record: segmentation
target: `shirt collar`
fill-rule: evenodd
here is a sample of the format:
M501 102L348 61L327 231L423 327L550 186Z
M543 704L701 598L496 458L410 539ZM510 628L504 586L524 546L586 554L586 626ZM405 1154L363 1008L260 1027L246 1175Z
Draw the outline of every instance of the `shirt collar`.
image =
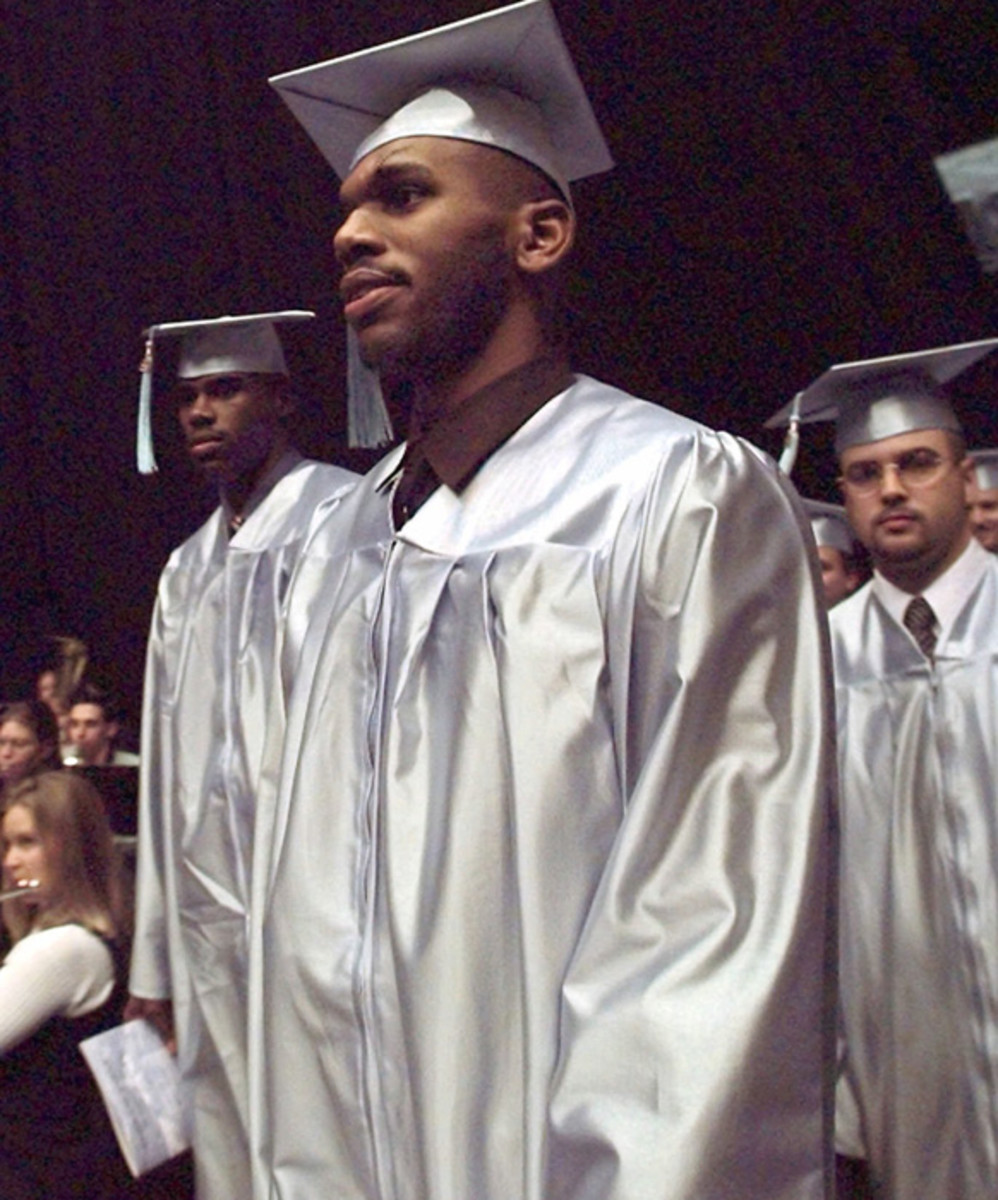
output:
M224 489L219 490L221 506L226 526L231 536L243 525L254 510L270 492L276 483L302 460L302 454L290 447L259 480L247 500L240 514L235 514L225 495Z
M458 493L464 489L487 459L541 407L571 384L573 376L562 354L550 354L535 358L469 396L452 411L424 421L408 441L398 471L415 473L423 461L427 462L439 480Z
M954 563L920 593L931 606L936 616L940 643L945 639L960 613L967 598L989 566L991 557L973 536L966 549ZM913 594L902 590L875 570L872 583L874 593L896 621L902 625L905 610L913 598Z

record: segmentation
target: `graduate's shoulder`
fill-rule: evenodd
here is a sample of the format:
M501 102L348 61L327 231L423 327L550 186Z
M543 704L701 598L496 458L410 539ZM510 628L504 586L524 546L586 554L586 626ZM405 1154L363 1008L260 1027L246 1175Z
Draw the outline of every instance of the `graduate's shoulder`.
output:
M643 478L665 474L672 478L686 477L701 483L715 481L722 489L742 478L756 482L764 476L766 490L788 492L771 457L742 438L710 427L663 404L646 400L603 382L581 374L562 398L565 425L571 430L564 442L579 459L588 456L605 466L616 465L639 483Z

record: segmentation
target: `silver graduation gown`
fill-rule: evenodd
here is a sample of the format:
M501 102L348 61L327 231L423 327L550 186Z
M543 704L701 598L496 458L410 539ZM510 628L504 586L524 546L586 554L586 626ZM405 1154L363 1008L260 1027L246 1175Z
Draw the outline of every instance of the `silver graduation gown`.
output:
M130 984L131 993L146 998L173 998L181 1064L193 1086L195 1106L194 1138L199 1200L249 1197L245 1062L246 931L256 783L263 748L266 711L273 686L276 614L315 506L357 481L349 471L285 454L250 500L243 524L230 539L222 507L172 554L161 576L148 645L143 707L136 926Z
M951 632L937 645L932 666L867 586L831 613L840 742L840 781L842 810L841 987L846 1056L839 1097L839 1149L868 1158L891 1200L993 1200L998 1193L998 561L988 559Z
M827 1194L823 1174L830 1138L828 782L833 773L827 647L799 514L770 463L751 447L582 376L499 447L459 497L444 486L393 536L388 486L401 451L385 459L315 534L291 584L282 663L289 700L284 770L254 883L263 886L257 1097L271 1199L336 1200L810 1200Z

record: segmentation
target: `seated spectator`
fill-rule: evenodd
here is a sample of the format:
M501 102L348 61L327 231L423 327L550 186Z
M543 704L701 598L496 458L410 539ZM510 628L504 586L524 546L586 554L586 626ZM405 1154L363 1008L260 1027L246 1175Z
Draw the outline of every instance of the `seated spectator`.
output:
M139 761L137 755L116 748L114 744L121 730L120 716L117 704L106 691L91 682L85 682L77 688L70 701L69 718L69 747L63 756L65 762L83 766L137 766Z
M25 888L25 895L3 902L3 920L14 944L0 968L0 1194L7 1200L67 1200L71 1197L110 1200L132 1195L132 1186L96 1085L78 1048L80 1041L120 1021L123 954L116 944L120 935L118 874L110 830L97 792L82 778L70 772L43 772L12 787L1 822L5 889Z
M36 682L36 698L52 709L54 715L58 715L57 711L59 707L58 686L57 672L51 668L45 668L38 674Z
M41 700L10 703L0 707L0 810L4 805L11 788L22 780L39 772L60 767L58 726L51 709Z

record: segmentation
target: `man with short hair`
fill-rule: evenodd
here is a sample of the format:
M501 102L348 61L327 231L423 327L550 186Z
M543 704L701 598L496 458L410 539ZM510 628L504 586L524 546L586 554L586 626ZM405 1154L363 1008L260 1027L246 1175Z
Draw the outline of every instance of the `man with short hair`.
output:
M972 532L984 548L993 553L998 552L998 450L988 449L972 451L970 456L974 464L974 470L968 493L971 528Z
M344 220L334 239L347 321L408 422L408 442L365 476L331 521L316 525L289 595L282 667L288 726L270 836L258 839L255 963L260 1141L271 1196L425 1200L620 1200L635 1197L813 1200L826 1195L826 1088L830 1081L828 780L833 774L823 635L801 509L768 460L748 445L571 371L557 331L575 222L568 181L610 166L605 146L547 4L530 1L277 81L343 177Z
M198 1200L231 1200L252 1195L246 1063L246 960L258 779L270 699L278 612L310 518L320 502L333 505L356 477L336 466L306 460L293 448L287 424L295 406L276 323L303 314L263 314L152 327L150 337L183 337L175 396L180 423L191 457L218 486L219 506L200 529L172 553L160 579L147 656L142 739L137 909L128 1016L148 1016L176 1041L182 1070L191 1087L194 1105L193 1146Z
M998 563L972 538L966 507L971 468L957 418L940 385L998 345L994 340L833 368L804 393L800 411L834 405L842 492L851 527L872 557L873 579L830 613L838 713L841 810L840 982L845 1048L836 1128L838 1149L849 1158L866 1160L879 1194L893 1200L993 1200L998 1172L998 824L995 820L998 770Z
M120 732L120 719L117 704L105 690L90 682L84 682L71 697L68 722L68 735L73 763L84 766L134 766L138 764L138 755L114 747Z

